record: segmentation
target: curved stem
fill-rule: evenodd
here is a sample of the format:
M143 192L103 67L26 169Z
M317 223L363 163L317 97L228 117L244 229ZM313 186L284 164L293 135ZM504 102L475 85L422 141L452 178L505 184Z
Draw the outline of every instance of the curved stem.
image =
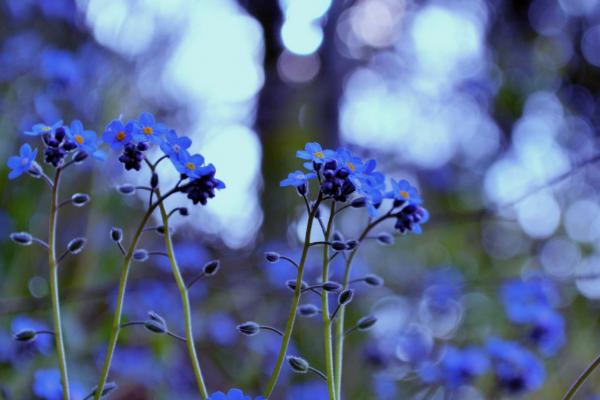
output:
M58 272L58 264L56 256L56 231L59 203L58 196L61 172L61 168L57 168L52 188L52 193L49 226L48 247L50 274L50 287L52 306L52 315L56 348L63 392L63 400L70 400L70 391L62 327L59 293Z
M337 393L341 393L341 387L343 368L344 331L345 317L345 306L340 306L335 328L335 335L336 341L334 375L335 373L335 384ZM350 273L353 260L362 242L374 227L386 219L391 217L392 209L390 211L368 224L361 234L358 240L359 244L354 248L346 260L342 291L348 288L350 281Z
M331 320L329 312L328 292L323 291L321 296L322 302L322 309L323 327L326 374L326 379L328 390L330 400L336 400L336 394L340 391L336 392L334 376L333 361L332 333L331 328ZM323 259L322 282L327 282L329 279L329 246L325 245L323 248ZM324 242L327 243L331 234L335 212L336 204L334 200L332 203L324 238Z
M594 361L586 368L572 385L564 396L562 400L571 400L586 380L592 373L600 364L600 355L598 355Z
M169 216L162 201L159 206L162 218L162 222L165 229L164 237L167 253L175 280L177 284L181 299L184 316L186 343L190 360L200 395L204 399L208 399L208 393L198 359L192 330L191 309L187 288L186 284L181 274L175 255L171 236L169 228ZM160 193L157 188L157 194L160 198Z
M308 253L310 242L312 228L316 213L322 199L320 192L317 200L309 213L301 259L298 268L296 281L297 283L294 290L294 294L285 330L277 360L266 389L263 396L268 399L272 393L277 382L287 351L294 325L301 294L301 287L300 282L302 282L304 268Z

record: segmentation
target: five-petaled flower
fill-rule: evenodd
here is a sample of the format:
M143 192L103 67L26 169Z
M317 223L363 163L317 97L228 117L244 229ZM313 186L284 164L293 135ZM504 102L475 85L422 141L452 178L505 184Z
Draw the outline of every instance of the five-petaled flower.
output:
M210 168L204 165L205 160L203 156L199 154L191 155L184 151L177 159L171 159L174 165L180 174L183 174L191 178L198 178L205 175L210 172Z
M38 149L32 149L30 145L26 143L22 145L20 149L19 156L13 156L9 157L7 164L11 171L8 175L9 179L14 179L26 172L31 168L34 162L37 155Z
M49 125L41 123L37 124L33 126L31 131L25 131L24 134L30 136L40 136L40 135L52 133L55 129L63 125L63 121L61 120L52 125Z
M187 137L183 136L179 137L175 131L176 130L171 129L165 136L165 140L160 143L160 147L164 154L168 156L174 163L179 162L187 155L187 149L191 148L192 141Z
M160 144L167 129L165 125L161 123L157 123L152 113L144 112L140 114L139 119L136 124L136 128L134 132L133 137L136 141L141 142L149 142L157 144Z
M327 159L331 159L335 157L335 153L333 150L323 149L319 143L314 142L310 142L305 145L305 150L297 150L296 156L301 159L311 161L303 165L308 169L313 169L313 163L317 165L324 163Z
M85 130L81 121L79 120L73 120L67 133L70 140L75 143L78 149L98 159L104 159L103 153L98 149L98 145L96 133L90 130Z
M103 134L103 141L109 145L110 145L113 150L118 151L122 149L125 145L131 142L133 135L134 128L134 124L130 122L125 125L120 119L112 120L107 126Z
M291 186L298 187L307 184L309 180L315 178L316 174L313 172L305 174L304 172L298 170L289 174L288 177L280 182L281 187Z
M394 181L396 180L391 179L392 190L386 193L385 197L388 198L393 199L397 207L406 203L417 205L422 204L422 199L419 194L417 189L413 186L406 180Z
M209 396L207 400L252 400L252 397L244 394L241 389L230 389L226 394L220 391L216 392ZM255 398L255 400L264 400L264 397L260 396Z

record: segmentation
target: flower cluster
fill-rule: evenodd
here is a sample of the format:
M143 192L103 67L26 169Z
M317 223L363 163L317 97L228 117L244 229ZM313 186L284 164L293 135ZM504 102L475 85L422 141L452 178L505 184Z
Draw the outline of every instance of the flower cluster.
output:
M379 209L386 198L392 200L392 208L390 212L396 219L395 227L401 233L421 233L421 224L426 222L429 216L427 210L422 205L422 200L416 188L405 180L397 181L390 179L388 184L385 175L376 169L376 161L372 159L365 161L353 154L346 148L341 147L336 150L324 149L317 142L306 143L304 150L297 151L296 156L305 161L304 166L309 171L305 172L298 170L289 174L287 178L281 181L280 186L292 186L296 188L299 194L303 196L307 194L310 180L318 179L320 192L325 199L329 198L342 203L349 201L353 195L353 207L366 206L371 216L376 218Z

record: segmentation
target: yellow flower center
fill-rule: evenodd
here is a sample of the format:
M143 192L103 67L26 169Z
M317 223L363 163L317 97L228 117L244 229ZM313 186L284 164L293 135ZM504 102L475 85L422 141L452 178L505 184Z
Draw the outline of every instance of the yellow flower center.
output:
M51 127L47 126L43 126L45 127L42 127L42 131L47 132L51 130Z
M320 158L324 158L324 153L320 151L316 152L314 154L315 157Z
M21 165L23 166L27 166L29 163L29 158L23 158L21 161Z
M186 168L192 171L194 171L196 169L196 165L195 164L191 162L187 162L186 164Z
M123 141L125 139L126 135L124 131L118 131L116 135L116 139L119 141Z
M144 127L143 130L144 134L149 135L151 135L153 132L153 128L151 127Z
M400 191L400 194L403 198L408 199L410 198L410 196L408 192L406 191Z
M348 168L352 171L355 171L356 167L355 166L352 162L347 162L347 164Z
M80 143L80 145L84 143L84 139L81 135L77 134L76 136L75 134L75 140L79 145Z

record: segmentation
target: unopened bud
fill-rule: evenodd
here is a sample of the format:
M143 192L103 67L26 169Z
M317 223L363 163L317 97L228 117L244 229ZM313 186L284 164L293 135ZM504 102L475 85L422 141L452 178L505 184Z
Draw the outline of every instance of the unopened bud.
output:
M35 330L31 329L24 329L14 334L14 338L16 341L23 342L31 342L35 340L37 336L37 332Z
M347 304L351 302L353 298L355 292L351 289L346 289L342 291L338 297L338 304L342 306Z
M372 274L370 274L366 276L365 275L364 280L367 285L375 287L379 287L383 285L384 284L384 280L380 276Z
M121 242L123 237L123 233L122 229L116 227L112 227L110 231L110 237L112 241L117 242Z
M322 284L323 291L324 290L328 292L335 292L339 291L342 287L342 285L340 283L332 281L327 281Z
M78 237L71 240L67 245L67 250L72 254L77 254L81 252L84 248L86 244L87 240L87 239L82 237Z
M357 323L357 328L362 331L364 331L368 330L372 327L374 326L377 321L377 318L371 315L367 316L365 316L359 319Z
M135 193L136 189L134 185L130 184L124 184L117 186L117 189L121 194L126 195L132 195Z
M312 304L306 304L304 305L299 306L298 311L301 316L308 317L312 317L319 313L319 308Z
M260 331L260 326L256 323L252 321L248 321L241 324L236 327L239 332L243 334L248 336L252 336L258 334Z
M17 244L24 246L28 246L32 244L33 240L33 239L32 235L26 232L18 232L14 233L10 233L10 239Z
M206 276L211 276L215 275L218 271L220 267L220 261L218 260L211 260L206 263L203 267L203 271Z
M304 359L300 357L294 356L287 356L287 361L292 370L297 373L301 373L304 374L308 372L310 366L308 362Z
M139 262L143 262L147 260L149 256L148 251L144 249L139 249L135 250L132 256L135 261Z
M265 252L265 258L268 262L273 263L278 262L280 259L280 254L276 252Z
M72 204L76 207L82 207L86 205L90 200L90 196L88 194L80 193L76 193L72 195L71 200Z

